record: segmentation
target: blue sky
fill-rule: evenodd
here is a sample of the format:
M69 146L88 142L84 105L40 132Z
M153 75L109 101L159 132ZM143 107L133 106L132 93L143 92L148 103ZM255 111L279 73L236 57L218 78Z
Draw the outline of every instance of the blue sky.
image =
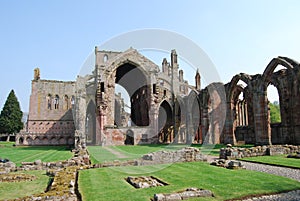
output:
M119 34L138 29L149 28L155 28L173 31L183 35L190 39L203 49L214 63L224 84L229 82L234 75L241 72L252 74L262 73L271 59L280 55L287 56L300 61L300 29L299 25L300 19L300 1L294 0L279 1L255 0L235 1L231 0L207 1L196 0L192 1L161 1L157 0L145 1L130 0L126 1L63 1L59 0L45 1L10 1L0 0L0 52L1 83L0 88L0 106L1 110L11 89L14 89L19 100L23 111L28 111L29 98L34 67L40 67L42 79L74 80L86 58L94 49L98 45Z

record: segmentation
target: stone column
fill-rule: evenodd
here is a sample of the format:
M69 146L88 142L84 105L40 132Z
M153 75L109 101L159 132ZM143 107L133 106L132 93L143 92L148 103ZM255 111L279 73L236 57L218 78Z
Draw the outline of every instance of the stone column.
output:
M234 124L236 113L236 107L233 102L234 101L228 101L226 105L227 105L226 116L224 128L224 144L236 144L236 142L234 132Z
M255 144L260 145L267 145L271 144L271 132L270 123L268 120L268 104L266 91L260 90L259 89L253 93L253 102L254 120L255 140Z

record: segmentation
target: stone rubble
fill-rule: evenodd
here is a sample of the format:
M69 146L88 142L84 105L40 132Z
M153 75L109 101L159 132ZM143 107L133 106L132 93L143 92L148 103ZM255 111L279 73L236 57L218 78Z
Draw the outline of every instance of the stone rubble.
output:
M1 174L0 177L0 182L15 182L28 181L32 181L36 179L37 178L33 175L21 173L19 174Z
M220 167L223 167L229 169L245 169L244 165L239 161L233 160L218 159L213 161L209 164L212 165Z
M55 177L48 187L46 192L36 195L32 195L27 197L14 199L14 201L30 201L34 200L43 201L62 201L60 200L69 201L76 201L81 200L79 193L76 193L76 185L78 174L78 170L86 169L90 168L90 164L89 157L88 153L86 149L77 149L73 151L74 155L71 159L64 161L53 162L49 163L45 163L40 160L36 160L35 162L23 162L21 167L17 167L12 165L10 171L16 171L39 170L46 170L47 175Z

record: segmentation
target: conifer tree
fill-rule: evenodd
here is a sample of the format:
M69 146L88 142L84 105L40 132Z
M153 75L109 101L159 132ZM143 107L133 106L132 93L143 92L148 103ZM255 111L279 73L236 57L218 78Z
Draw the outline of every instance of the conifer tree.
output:
M15 95L14 90L11 90L5 103L0 115L0 133L4 133L11 134L17 133L23 128L23 124L22 119L23 113L20 108L20 105L16 96Z

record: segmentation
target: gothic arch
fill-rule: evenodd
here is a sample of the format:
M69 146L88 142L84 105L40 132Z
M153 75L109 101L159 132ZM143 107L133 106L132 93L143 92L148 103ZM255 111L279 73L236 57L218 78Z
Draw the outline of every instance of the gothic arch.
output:
M262 78L263 89L266 90L271 80L272 75L274 72L274 71L278 65L281 65L287 69L288 69L288 71L292 73L292 76L294 80L296 77L294 71L293 72L294 66L290 63L288 62L284 59L280 57L276 58L273 58L267 66L263 73Z
M232 100L233 96L233 92L235 88L240 80L246 83L250 90L251 90L252 86L251 88L251 79L252 79L250 75L244 73L240 73L240 74L235 75L231 80L229 84L229 92L227 94L227 100L230 101Z
M28 136L26 139L27 144L29 145L33 145L34 143L33 139L31 138L33 137Z
M85 126L86 140L87 144L94 144L95 139L96 135L96 106L93 100L89 100L88 105L87 103L86 116L86 124L85 122L86 128Z
M176 96L175 107L175 116L176 120L175 121L176 127L176 131L175 135L176 139L176 142L181 143L187 142L186 141L186 127L187 111L187 107L185 103L183 98L179 96Z
M117 57L113 58L107 62L106 67L107 67L106 71L109 72L113 72L120 66L124 64L129 63L135 66L138 66L144 70L142 71L146 74L144 75L148 75L148 72L154 71L158 72L159 71L159 67L154 63L150 60L141 54L136 50L132 48L131 48L120 54Z
M167 100L163 100L160 104L159 108L158 121L159 137L159 141L165 143L167 143L172 142L173 136L173 121L173 113L171 105Z
M115 83L121 85L128 93L130 97L131 101L131 119L134 124L138 126L147 126L150 124L149 115L151 91L150 84L148 80L149 79L147 75L141 67L128 61L127 62L117 67L110 77L110 82L113 83L110 92L111 96L114 92L114 87Z
M191 143L200 143L204 142L202 140L203 136L202 135L202 124L201 120L203 113L202 115L201 102L199 96L199 92L195 91L197 90L192 90L188 96L187 107L189 108L187 109L188 115L188 122L187 120L188 126L188 142Z

